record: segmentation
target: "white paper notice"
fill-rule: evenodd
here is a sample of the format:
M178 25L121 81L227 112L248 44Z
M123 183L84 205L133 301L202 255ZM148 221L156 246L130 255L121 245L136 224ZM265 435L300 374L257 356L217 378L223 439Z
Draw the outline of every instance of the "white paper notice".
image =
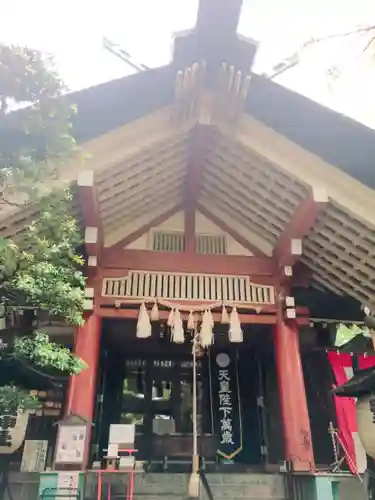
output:
M109 440L109 444L116 444L120 445L120 444L132 447L134 446L135 436L135 425L131 424L110 424Z
M86 426L82 425L60 425L55 462L61 464L79 464L83 462L84 458L86 431Z
M59 472L57 475L57 488L58 492L56 496L61 495L66 500L77 500L78 496L79 476L79 472Z

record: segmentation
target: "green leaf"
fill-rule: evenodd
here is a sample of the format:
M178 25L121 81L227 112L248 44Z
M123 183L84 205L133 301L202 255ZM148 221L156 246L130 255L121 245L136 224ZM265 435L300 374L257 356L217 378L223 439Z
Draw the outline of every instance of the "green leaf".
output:
M366 327L362 326L361 327L355 324L351 325L340 324L337 328L335 344L336 347L340 347L348 342L358 335L370 336L370 332Z
M16 411L23 411L34 410L40 408L41 404L37 397L31 394L27 391L20 388L15 385L11 384L11 385L0 386L0 416L8 413L12 413Z
M64 372L69 373L70 375L79 373L88 366L78 357L74 356L68 348L52 341L46 333L40 332L36 332L31 336L27 336L15 339L13 355L17 358L26 360L39 367L53 369Z
M8 200L17 192L25 193L28 199L36 199L40 190L38 183L48 177L54 177L56 170L56 164L60 164L73 156L77 150L75 140L72 134L71 118L76 114L76 108L64 95L67 89L54 67L53 60L45 56L39 51L20 46L0 44L0 199ZM21 106L23 107L14 112L10 111Z
M6 238L0 238L0 307L21 311L25 309L42 310L68 323L75 325L83 325L83 313L85 278L83 272L84 259L81 255L82 235L72 210L73 197L69 191L51 191L48 187L57 178L65 161L77 153L77 146L73 136L71 119L77 111L65 94L67 89L55 69L52 59L37 51L24 47L0 44L0 203L10 203L17 193L27 203L33 202L38 215L28 228L18 235L16 241ZM65 347L51 341L46 333L32 332L34 325L29 325L27 329L32 335L19 338L8 349L0 351L0 359L18 358L32 365L47 369L53 369L71 374L79 373L86 365ZM39 403L24 391L14 385L0 387L0 410L9 407L27 409Z

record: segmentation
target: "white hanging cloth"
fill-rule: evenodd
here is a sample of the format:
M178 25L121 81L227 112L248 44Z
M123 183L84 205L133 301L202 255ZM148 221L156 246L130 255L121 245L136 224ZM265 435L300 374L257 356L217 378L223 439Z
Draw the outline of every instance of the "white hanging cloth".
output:
M151 337L152 332L152 328L149 315L146 307L144 303L142 303L140 307L138 319L136 332L136 336L139 338L146 338Z
M173 324L171 328L171 338L172 342L180 344L184 343L185 339L184 329L183 328L183 324L180 312L178 309L175 309L173 319Z
M236 343L240 343L243 342L243 333L238 313L236 307L233 307L230 317L229 333L228 335L230 342Z
M214 324L211 311L207 310L203 313L203 317L200 329L200 345L204 348L208 347L208 346L212 345L213 341L213 328Z

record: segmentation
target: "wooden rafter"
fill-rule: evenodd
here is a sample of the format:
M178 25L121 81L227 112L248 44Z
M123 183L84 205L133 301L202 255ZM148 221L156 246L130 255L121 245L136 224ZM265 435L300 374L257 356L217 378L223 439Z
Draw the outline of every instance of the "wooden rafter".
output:
M211 130L209 126L201 125L197 125L191 132L189 148L189 159L186 174L184 194L185 233L185 249L187 253L195 253L195 215L199 193L201 189L202 181L204 158L204 153L210 139Z
M241 235L209 210L201 204L197 204L197 208L199 212L212 222L223 231L233 238L246 249L250 252L257 257L265 257L264 253L249 242L246 238Z
M319 157L309 152L273 130L251 116L244 113L241 119L241 123L236 133L236 138L245 150L273 164L289 175L291 179L297 179L305 184L313 186L319 183L325 187L328 197L351 213L352 217L371 222L371 216L375 211L375 203L373 190L347 174L338 168L326 162ZM223 133L230 137L230 130L223 130Z
M94 170L84 170L79 173L77 181L78 195L84 223L84 240L88 259L87 264L90 267L96 267L99 263L103 242L103 238L100 214L98 202L95 191L94 178Z
M177 212L181 210L182 206L183 205L179 204L174 206L170 209L164 212L151 220L123 238L112 246L111 245L111 250L122 249L124 248L148 232L155 227L156 227L163 223Z
M292 267L299 259L303 253L302 244L303 239L314 226L318 217L328 200L326 192L322 190L312 189L308 197L301 202L297 208L291 219L278 240L275 246L273 254L279 268Z

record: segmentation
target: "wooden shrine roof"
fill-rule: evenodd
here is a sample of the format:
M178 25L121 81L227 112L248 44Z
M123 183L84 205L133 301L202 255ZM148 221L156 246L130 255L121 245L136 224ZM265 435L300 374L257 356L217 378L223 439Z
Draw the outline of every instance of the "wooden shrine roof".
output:
M78 196L75 201L77 217L83 218L85 227L100 225L106 248L124 241L124 236L134 236L140 228L152 227L194 200L194 208L223 226L233 229L242 241L248 242L253 254L276 258L285 239L303 238L303 252L300 260L312 270L312 285L340 294L346 294L368 305L375 305L375 132L348 118L327 109L262 77L252 75L251 80L241 73L237 95L202 85L194 68L179 65L175 61L170 65L110 82L72 94L68 98L79 106L74 128L77 140L91 157L81 167L74 161L64 169L58 183L76 187L79 173L93 172L98 215L93 202L83 207ZM20 210L9 207L0 208L0 236L17 237L37 213L37 207L28 206ZM293 233L295 220L305 222L305 232ZM223 69L223 78L230 79L231 67ZM293 265L296 261L286 261L284 265ZM239 112L232 116L239 105Z
M261 254L271 257L281 236L317 183L326 184L330 201L321 212L315 224L304 239L302 260L312 271L312 282L317 287L354 297L363 303L373 303L375 296L375 191L343 173L285 139L247 114L242 117L237 136L233 137L225 128L215 127L206 129L201 140L189 123L175 124L171 119L172 107L164 107L147 117L139 119L83 145L93 156L82 168L95 168L95 185L105 246L116 245L123 237L148 224L151 217L153 224L180 209L186 196L186 185L194 162L201 164L201 176L196 193L196 207L204 215L212 215L231 228ZM3 236L14 237L35 217L35 207L29 207L4 217L0 232ZM74 185L77 180L77 164L64 171L64 178ZM83 215L77 205L77 216Z
M248 94L245 109L247 113L297 144L347 173L370 187L375 188L375 131L348 117L327 108L262 76L252 75L251 90ZM80 111L74 125L76 135L79 142L86 142L167 105L173 101L177 67L172 64L165 66L112 81L71 94L70 99L77 104Z

